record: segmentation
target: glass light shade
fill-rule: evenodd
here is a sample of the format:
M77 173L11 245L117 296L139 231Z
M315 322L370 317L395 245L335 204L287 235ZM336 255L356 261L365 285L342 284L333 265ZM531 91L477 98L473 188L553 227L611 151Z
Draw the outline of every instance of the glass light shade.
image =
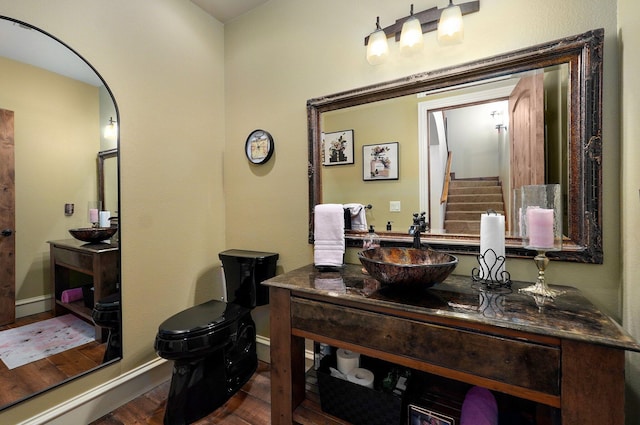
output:
M462 43L464 36L464 27L461 10L459 6L451 5L443 10L438 25L438 31L437 38L440 45L448 45Z
M421 25L418 19L412 16L404 22L401 33L400 42L400 53L407 56L420 52L423 48L423 35Z
M377 65L385 61L389 53L389 49L387 41L387 37L385 33L381 28L372 33L369 37L369 41L367 47L367 52L366 57L369 64L373 65Z
M111 119L110 123L105 126L103 134L106 139L115 139L117 135L117 123Z

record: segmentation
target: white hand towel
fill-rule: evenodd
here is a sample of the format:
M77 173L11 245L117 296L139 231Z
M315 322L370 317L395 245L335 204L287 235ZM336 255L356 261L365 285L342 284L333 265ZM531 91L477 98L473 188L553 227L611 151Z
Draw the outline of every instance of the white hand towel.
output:
M327 266L334 267L343 265L343 258L345 250L344 229L344 210L342 204L317 204L314 209L314 264L317 266Z
M349 208L351 215L351 225L353 230L361 230L365 231L368 230L367 222L366 217L366 209L363 204L352 203L344 204L344 208Z

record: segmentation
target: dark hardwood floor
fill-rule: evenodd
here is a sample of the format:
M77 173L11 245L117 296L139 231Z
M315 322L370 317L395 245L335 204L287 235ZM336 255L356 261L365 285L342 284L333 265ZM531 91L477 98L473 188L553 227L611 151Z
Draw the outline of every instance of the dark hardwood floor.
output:
M270 369L267 363L259 362L258 369L249 382L225 404L208 416L194 423L194 425L220 424L237 425L264 425L270 423L271 408L270 401ZM159 386L90 424L91 425L126 425L139 424L162 425L169 385L169 380ZM316 393L312 390L307 392L307 400L297 409L294 417L297 423L303 425L348 425L348 423L324 414L320 409Z
M0 361L0 406L8 405L60 383L72 377L76 376L94 368L102 363L106 345L94 341L85 345L9 370L4 363ZM0 326L0 331L22 326L54 317L50 312L46 312L17 319L15 323L8 325Z

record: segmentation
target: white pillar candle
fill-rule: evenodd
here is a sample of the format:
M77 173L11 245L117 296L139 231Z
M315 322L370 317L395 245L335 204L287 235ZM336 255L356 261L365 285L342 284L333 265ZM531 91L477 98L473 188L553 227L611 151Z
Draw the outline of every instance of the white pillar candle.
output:
M100 211L99 214L99 227L110 227L110 211Z
M554 248L554 231L553 227L554 221L554 209L536 208L529 207L526 212L527 225L529 240L529 246L536 248Z
M480 231L480 254L484 256L484 260L481 265L481 270L480 277L484 279L491 280L495 282L501 282L503 273L505 269L504 261L498 268L496 261L499 256L505 257L505 218L502 214L488 213L481 214ZM487 252L490 249L496 253Z

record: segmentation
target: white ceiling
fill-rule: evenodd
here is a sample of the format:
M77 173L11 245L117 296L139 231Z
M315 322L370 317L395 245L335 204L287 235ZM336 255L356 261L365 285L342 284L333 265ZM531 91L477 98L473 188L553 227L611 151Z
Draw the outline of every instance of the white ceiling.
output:
M236 17L241 15L254 8L264 3L269 0L190 0L221 22L224 23Z
M45 36L39 31L6 19L0 19L0 56L42 68L98 87L103 84L94 71L76 54L61 43L50 37Z

